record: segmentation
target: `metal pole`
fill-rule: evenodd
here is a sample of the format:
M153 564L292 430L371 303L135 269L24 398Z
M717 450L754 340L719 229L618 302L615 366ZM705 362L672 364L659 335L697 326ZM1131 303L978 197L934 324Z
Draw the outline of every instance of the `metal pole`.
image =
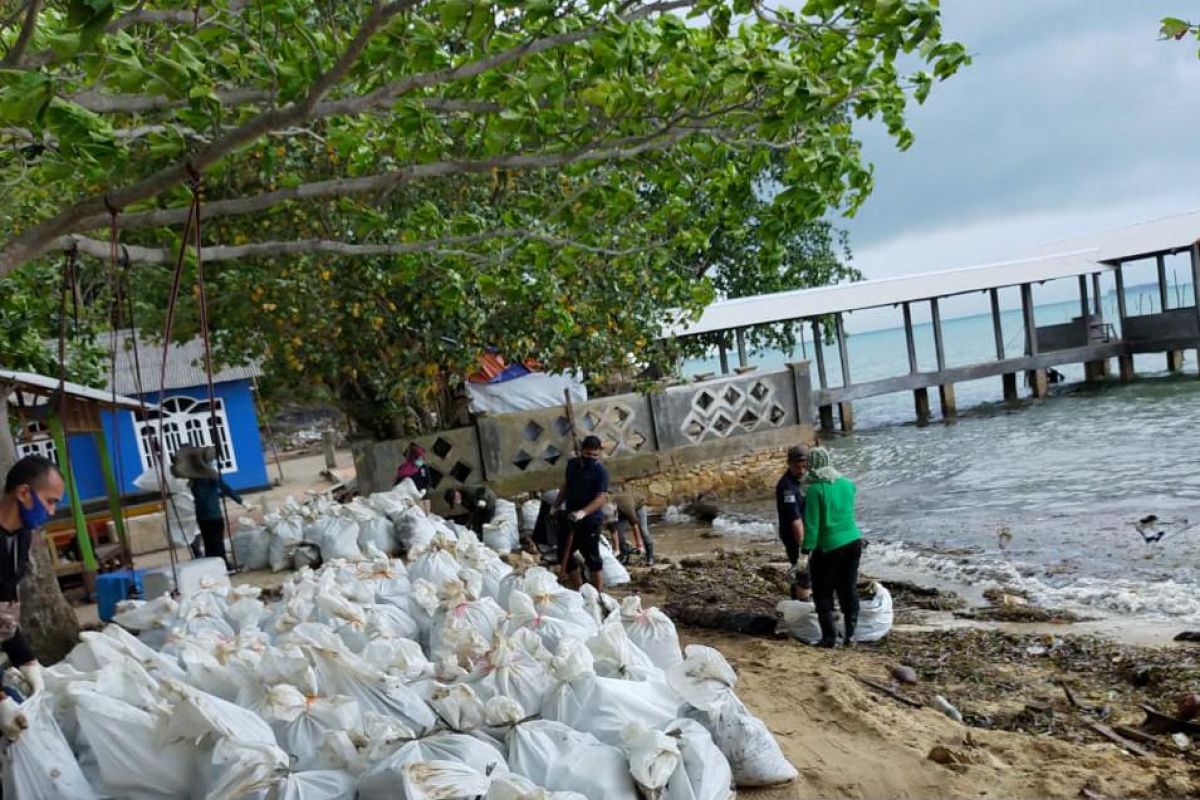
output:
M1160 312L1166 312L1169 303L1168 288L1166 275L1165 258L1163 254L1158 254L1156 258L1157 281L1158 283L1160 303Z
M1192 279L1193 292L1195 307L1195 315L1200 326L1200 242L1192 246L1190 253L1191 257Z
M94 574L97 569L97 564L88 532L83 511L83 502L78 490L69 452L69 443L62 423L56 413L51 413L48 418L48 424L58 455L58 462L64 477L67 489L70 494L71 509L78 542L85 569Z
M1117 299L1118 317L1122 327L1122 338L1124 335L1124 323L1127 317L1127 312L1123 272L1123 266L1120 262L1116 262L1114 274L1115 280L1115 287Z
M722 375L727 375L730 371L727 350L723 332L719 344L719 357L720 371Z
M939 303L937 298L930 299L932 322L934 337L937 366L938 371L944 371L946 366Z
M823 339L821 330L819 320L813 319L812 324L814 339L814 348L818 369L818 375L820 387L824 389L828 388L827 378L823 352Z
M746 346L744 334L744 328L740 328L735 331L736 345L739 363L739 367L745 368L749 365L748 362Z
M915 346L910 304L905 301L902 306L907 349L910 373L915 374L918 372L918 366Z
M1038 349L1036 325L1034 315L1031 284L1026 283L1021 285L1021 294L1026 343L1026 354L1031 356L1038 355Z
M1080 275L1078 278L1080 296L1081 316L1085 321L1089 314L1088 287L1087 275Z
M990 288L989 291L997 359L1002 362L1005 358L1005 347L998 293L998 288Z
M1092 280L1093 300L1094 312L1098 317L1102 317L1103 313L1102 307L1100 273L1092 273Z
M851 381L850 376L848 354L842 314L838 313L835 317L835 329L839 351L839 355L843 386L849 386Z
M113 520L114 530L123 549L125 555L126 567L132 568L132 551L128 540L121 500L121 489L118 484L106 440L103 430L92 434L97 447L106 490L109 507ZM114 438L120 434L115 416L113 416L113 432Z

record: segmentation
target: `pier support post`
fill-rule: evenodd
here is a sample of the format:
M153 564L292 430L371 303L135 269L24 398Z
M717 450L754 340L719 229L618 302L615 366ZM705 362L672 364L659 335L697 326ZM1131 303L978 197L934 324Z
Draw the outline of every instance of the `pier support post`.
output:
M1003 397L1006 402L1017 402L1019 398L1017 380L1017 373L1007 373L1002 375L1003 387Z
M1109 366L1107 358L1093 361L1085 362L1085 380L1089 382L1101 381L1107 377L1109 373Z
M1166 352L1167 370L1172 373L1181 372L1183 365L1183 350L1171 350Z
M928 422L931 416L928 390L926 387L913 390L914 403L916 418L919 423L924 423Z
M841 426L841 430L847 433L852 431L854 427L853 411L851 402L839 402L838 409Z
M952 418L957 415L956 407L955 386L951 383L947 383L939 386L939 397L942 416L945 419Z
M1129 383L1133 381L1135 376L1133 357L1132 355L1122 355L1118 356L1119 374L1119 378L1122 383Z
M1030 370L1027 374L1032 396L1038 399L1046 397L1048 393L1048 375L1045 369Z
M833 405L825 405L819 407L818 411L820 430L827 432L835 431Z

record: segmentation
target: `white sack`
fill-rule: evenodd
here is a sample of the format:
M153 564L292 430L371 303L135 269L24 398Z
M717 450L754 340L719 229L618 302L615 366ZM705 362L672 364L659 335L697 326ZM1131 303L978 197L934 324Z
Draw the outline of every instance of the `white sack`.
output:
M773 785L794 779L798 773L782 753L777 742L764 723L750 712L735 695L736 675L722 655L712 647L692 645L687 648L684 661L667 671L667 681L687 703L682 715L697 721L708 730L717 746L729 762L737 787L753 787Z
M3 796L17 800L95 800L96 794L89 785L69 745L55 721L47 694L43 692L24 702L21 707L29 726L18 741L7 746L3 754Z
M291 568L296 545L303 541L303 527L301 519L295 515L284 516L274 514L267 515L266 522L270 538L268 551L270 571L277 572Z
M815 644L821 640L822 636L814 603L810 601L794 600L780 600L775 607L782 618L780 628L796 639L807 644Z
M267 569L270 564L270 536L264 528L246 517L238 520L238 529L231 537L231 544L234 556L239 567L249 571Z
M642 609L640 596L631 596L624 599L621 604L621 620L631 642L645 653L654 664L662 670L682 662L683 658L676 629L672 620L658 608Z
M861 601L854 638L855 642L873 642L881 640L891 631L894 618L893 601L890 593L881 583L873 582L871 586L872 598Z
M397 797L396 789L406 765L441 761L461 764L477 774L495 776L508 773L509 769L503 754L494 746L481 739L468 735L453 733L441 733L406 743L389 756L374 764L369 771L359 779L359 794L361 800L393 800ZM478 794L486 791L486 785Z
M595 800L638 800L638 793L625 758L619 749L602 743L592 735L574 730L565 724L542 720L524 722L511 730L508 739L509 765L512 771L552 791L574 792Z

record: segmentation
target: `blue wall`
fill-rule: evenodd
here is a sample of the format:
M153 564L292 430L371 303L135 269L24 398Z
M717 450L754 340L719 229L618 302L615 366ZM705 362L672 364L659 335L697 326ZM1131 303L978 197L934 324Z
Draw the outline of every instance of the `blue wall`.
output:
M256 408L250 382L243 380L216 384L215 392L223 401L237 466L237 472L224 472L223 477L233 488L243 490L264 488L269 485L263 447L259 434ZM132 416L129 412L118 412L116 425L119 448L114 439L112 413L102 412L102 421L117 479L124 482L123 492L139 492L133 482L143 471ZM105 489L97 447L90 433L71 436L69 446L80 495L86 500L104 497ZM202 400L207 399L207 387L201 386L166 391L165 397L184 396ZM157 403L158 393L148 393L144 396L148 402Z

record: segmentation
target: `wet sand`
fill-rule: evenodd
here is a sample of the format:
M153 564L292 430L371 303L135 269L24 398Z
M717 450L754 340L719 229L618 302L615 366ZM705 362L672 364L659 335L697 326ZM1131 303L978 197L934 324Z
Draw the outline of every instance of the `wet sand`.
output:
M1138 704L1171 705L1183 689L1200 690L1200 647L1170 642L1178 627L1123 626L1110 620L1069 624L1012 624L958 619L951 611L911 610L910 622L896 626L883 643L826 651L785 638L754 637L711 629L681 628L681 640L718 647L739 672L738 695L766 722L802 776L793 784L775 789L738 792L740 797L780 800L807 798L1180 798L1200 796L1200 736L1184 754L1164 735L1144 758L1129 754L1094 731L1093 724L1139 726L1145 717ZM655 529L657 553L671 561L654 572L635 567L633 587L614 589L614 594L642 592L647 604L679 602L670 586L686 587L686 602L766 612L777 598L772 582L784 564L780 546L732 537L702 538L703 526L660 526ZM865 685L861 677L892 686L923 707L912 708ZM935 695L945 696L964 714L967 724L957 723L930 706ZM897 687L890 673L899 664L913 665L920 679L915 686ZM1068 700L1059 681L1067 681L1077 707ZM677 584L671 571L690 573Z

